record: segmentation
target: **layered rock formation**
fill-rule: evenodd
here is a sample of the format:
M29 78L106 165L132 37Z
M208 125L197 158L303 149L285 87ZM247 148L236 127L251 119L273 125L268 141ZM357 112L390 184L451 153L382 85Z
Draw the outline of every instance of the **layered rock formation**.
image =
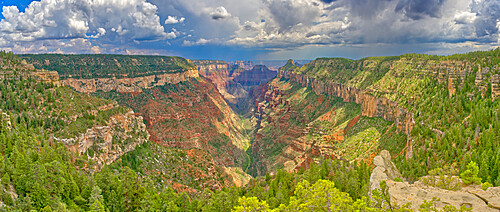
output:
M37 71L31 72L29 73L29 77L33 78L38 81L40 81L44 83L51 83L55 85L56 86L61 86L62 84L60 80L59 75L56 71L38 70Z
M166 84L176 84L180 82L184 82L191 78L195 78L199 77L198 71L194 69L178 73L170 73L146 76L142 77L128 78L107 78L85 79L78 79L70 78L63 80L63 83L68 86L73 87L77 91L83 93L93 93L99 90L105 92L115 91L119 92L130 93L142 92L142 89L148 89L157 86L162 86Z
M277 72L269 70L265 65L259 65L253 66L253 63L246 61L239 61L228 63L223 61L209 60L197 60L192 62L197 65L200 75L201 75L211 80L217 87L219 91L227 102L231 105L233 109L242 114L246 113L251 107L251 94L257 86L268 81L272 78L276 76Z
M361 110L362 115L370 117L380 117L386 120L395 122L398 131L407 134L411 131L414 124L413 113L410 112L403 108L398 107L398 103L383 97L379 98L375 97L368 93L364 89L360 89L353 87L349 87L342 84L328 81L318 80L315 78L288 71L282 69L279 71L278 76L301 84L303 86L310 87L318 94L324 94L336 96L341 98L347 102L353 102L362 105Z
M446 83L449 95L454 95L457 87L461 87L466 77L475 74L475 83L483 92L483 96L489 89L494 100L500 93L498 85L500 77L497 73L500 67L497 63L486 67L481 67L480 56L471 56L463 59L445 58L429 58L422 56L401 56L390 58L367 58L356 61L338 58L327 59L323 58L318 59L300 68L296 66L291 59L279 72L278 76L312 88L317 93L338 96L349 102L354 102L362 105L362 115L370 117L380 117L396 123L398 131L408 134L412 130L414 123L413 112L402 106L412 104L413 98L419 98L410 94L419 92L418 87L420 82L427 78L437 79L441 83Z
M243 99L248 98L248 91L244 89L241 85L233 80L235 76L240 72L235 69L239 69L239 66L233 66L223 61L209 60L197 60L192 62L194 62L198 68L200 75L209 79L217 86L217 88L227 102L231 104L237 104L239 100Z
M268 81L273 78L277 75L277 72L269 70L265 65L255 65L252 69L244 72L242 72L237 76L234 79L235 81L244 86L254 86L259 85Z
M25 79L29 78L45 83L51 83L57 86L61 86L62 84L60 80L59 74L55 71L50 71L42 69L35 69L32 64L28 64L24 59L18 64L12 64L5 61L0 60L0 80L8 78L17 77L21 77Z

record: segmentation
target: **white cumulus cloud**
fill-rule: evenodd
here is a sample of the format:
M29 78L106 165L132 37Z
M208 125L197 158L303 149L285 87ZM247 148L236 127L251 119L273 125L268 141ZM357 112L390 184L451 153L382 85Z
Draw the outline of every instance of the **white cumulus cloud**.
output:
M198 39L200 40L194 41L184 40L183 45L186 46L195 46L208 44L211 41L203 38Z
M167 32L160 22L160 18L157 13L158 7L144 0L43 0L39 1L34 1L22 12L15 6L4 6L2 13L4 17L0 22L0 40L4 41L3 47L9 46L22 45L18 42L37 42L38 44L47 43L42 41L51 40L69 41L78 38L86 39L90 38L94 39L99 37L99 42L106 43L120 43L162 40L176 38L179 33L175 31ZM176 20L182 22L183 18Z
M167 16L169 17L165 20L165 24L170 24L183 23L185 20L185 18L183 17L178 18L175 16Z

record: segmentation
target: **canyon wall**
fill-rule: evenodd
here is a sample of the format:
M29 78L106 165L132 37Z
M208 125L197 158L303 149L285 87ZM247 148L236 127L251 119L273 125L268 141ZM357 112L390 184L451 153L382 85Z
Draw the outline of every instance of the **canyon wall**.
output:
M278 76L300 84L303 86L311 87L316 94L324 94L336 96L341 98L346 102L354 102L361 105L361 111L362 115L370 117L380 117L388 121L392 121L396 124L398 132L402 132L406 134L410 133L414 124L413 113L410 112L403 108L398 107L398 103L383 97L379 98L373 96L367 93L364 89L360 89L353 87L349 87L339 83L318 80L313 77L306 76L288 71L279 70Z
M264 65L257 65L253 66L253 63L248 61L239 61L227 63L228 62L213 60L196 60L192 62L198 67L199 74L211 80L217 87L217 88L224 98L231 106L234 110L240 113L246 113L251 107L251 94L256 86L266 82L275 77L278 72L270 70Z
M195 78L199 77L198 71L195 69L191 69L184 72L176 73L169 73L139 77L129 78L115 78L117 77L109 78L81 79L70 78L63 80L63 83L68 86L73 87L77 91L83 93L92 93L100 90L104 92L114 91L121 92L130 93L141 92L145 88L151 88L157 86L162 86L168 83L171 84L175 84L186 81L190 78Z
M266 82L273 78L277 75L277 71L272 71L269 69L264 65L256 65L250 70L249 70L242 72L237 76L234 79L235 81L244 86L256 86Z
M19 63L15 64L10 61L5 61L7 60L0 59L0 74L0 80L14 77L17 73L19 77L26 78L31 78L38 81L45 83L52 83L56 86L61 86L62 84L60 80L59 74L55 71L50 71L43 69L37 69L31 64L27 64L26 60L22 60Z

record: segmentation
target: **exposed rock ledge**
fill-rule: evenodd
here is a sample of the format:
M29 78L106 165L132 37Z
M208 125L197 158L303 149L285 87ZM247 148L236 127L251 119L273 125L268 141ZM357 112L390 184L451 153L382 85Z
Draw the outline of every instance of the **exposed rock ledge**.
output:
M167 73L163 74L146 76L142 77L128 78L107 78L85 79L75 79L71 78L63 80L63 83L68 86L73 87L77 91L83 93L92 93L101 90L105 92L113 91L129 93L142 92L142 88L150 88L156 86L162 86L168 83L172 84L176 84L180 82L186 81L190 78L195 78L200 76L197 69L193 69L180 73Z
M374 158L374 163L376 167L373 171L370 178L370 191L380 188L379 183L384 180L387 182L388 191L392 205L403 205L410 202L412 210L417 211L421 205L426 201L430 202L435 197L440 200L434 203L436 208L441 210L444 206L449 205L459 208L463 205L472 208L473 211L500 211L500 187L489 187L486 191L481 189L479 185L463 187L457 191L452 191L426 185L425 183L418 181L413 184L406 182L400 182L392 181L397 177L401 176L390 159L389 151L383 150L380 155Z

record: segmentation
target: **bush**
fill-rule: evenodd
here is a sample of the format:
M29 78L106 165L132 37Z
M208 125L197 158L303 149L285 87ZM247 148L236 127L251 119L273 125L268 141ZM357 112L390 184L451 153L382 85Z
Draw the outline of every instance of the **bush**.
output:
M477 183L475 184L480 184L481 182L481 178L478 177L479 169L477 164L473 161L471 161L467 166L465 171L464 172L460 174L460 178L462 179L463 183L467 185L470 184Z
M482 188L483 190L487 190L487 188L492 187L494 186L490 183L488 182L486 182L482 184Z

